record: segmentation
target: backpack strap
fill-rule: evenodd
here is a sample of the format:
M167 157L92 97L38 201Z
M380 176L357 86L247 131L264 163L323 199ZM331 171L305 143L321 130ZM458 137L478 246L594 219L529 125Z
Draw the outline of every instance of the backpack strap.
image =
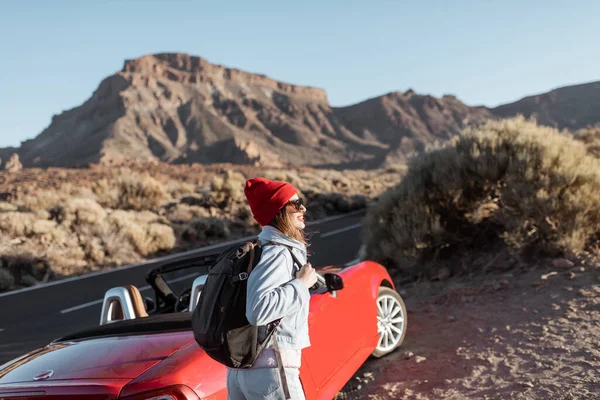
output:
M282 385L283 392L286 400L291 399L287 378L285 374L285 369L282 358L279 346L277 342L276 333L276 329L279 324L281 320L278 320L274 325L272 333L272 337L275 354ZM299 271L302 267L302 265L295 255L290 247L284 244L276 242L267 242L261 245L264 246L271 245L281 245L287 248L292 257L293 261L293 265L297 267Z
M292 257L293 261L293 263L298 269L299 270L301 269L303 265L302 264L294 254L291 247L287 245L277 242L270 241L260 245L263 247L264 247L268 245L278 245L283 246L288 249L289 252ZM259 243L260 244L260 240Z
M287 381L287 378L285 374L285 370L279 346L276 339L276 333L274 329L273 334L273 342L275 353L277 363L284 393L285 399L287 400L291 399L291 398Z

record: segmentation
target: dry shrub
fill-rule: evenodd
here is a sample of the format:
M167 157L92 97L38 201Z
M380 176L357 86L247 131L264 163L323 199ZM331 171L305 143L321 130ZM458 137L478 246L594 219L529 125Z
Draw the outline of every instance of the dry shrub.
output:
M33 213L25 213L16 212L0 214L0 231L10 237L17 238L24 237L33 239L35 242L45 246L52 245L64 246L67 242L68 236L68 232L58 226L56 222L48 219L39 219L40 215Z
M11 212L13 212L18 211L18 207L16 205L6 202L0 202L0 213Z
M3 253L0 257L0 268L8 272L13 278L13 284L20 286L32 286L40 282L46 282L54 275L48 262L43 258L39 257L27 252L22 252L10 251ZM4 283L8 285L10 278L5 278Z
M356 210L365 208L367 203L366 197L359 195L350 196L335 192L331 193L315 193L308 191L306 192L307 206L307 213L310 218L314 220L323 218L327 216L346 213Z
M0 214L0 231L4 234L8 235L12 237L29 236L33 235L33 225L37 218L34 213L18 212L8 212Z
M176 180L167 182L165 185L165 189L168 194L173 198L177 199L185 195L191 194L195 193L196 186L192 184L187 182L183 182Z
M148 243L146 249L146 255L166 250L171 250L175 246L176 240L174 232L172 227L161 223L151 223L148 227L147 231L148 239Z
M69 238L69 232L64 229L56 224L56 222L48 220L36 220L33 225L33 233L41 244L45 246L52 245L63 246L67 245Z
M264 171L260 168L244 166L213 166L157 164L119 168L97 166L87 169L27 169L21 179L10 179L3 184L5 195L0 203L0 255L16 251L46 260L58 276L69 276L138 261L162 251L180 251L233 236L237 237L256 233L260 228L252 216L243 193L246 177L263 176L273 179L291 182L309 202L309 219L314 219L351 210L365 202L358 194L372 198L391 185L397 183L397 175L383 171L334 171L306 168ZM24 285L4 276L4 281L16 287Z
M339 171L331 170L333 171L326 171L325 177L323 177L326 181L331 182L332 187L333 191L343 191L348 189L352 186L351 182L343 172Z
M161 204L169 198L164 186L159 182L147 174L140 174L131 173L118 178L117 183L118 194L116 208L127 210L156 210L160 208Z
M108 224L104 224L96 228L94 235L100 239L106 257L118 264L134 261L139 259L131 242L128 241L125 233L116 229Z
M287 182L291 184L298 189L301 190L301 188L306 186L303 178L301 178L297 172L293 170L268 170L264 172L264 177L271 180Z
M91 189L95 196L98 203L105 207L116 208L119 198L119 189L116 184L111 184L107 179L103 178L92 183Z
M194 205L191 205L183 203L173 203L168 207L164 210L163 215L165 217L170 221L176 223L183 223L188 222L198 217L206 217L210 215L209 211L205 208Z
M578 131L574 134L575 139L582 141L586 146L588 152L596 157L600 157L600 124L595 125L595 126L582 129Z
M125 232L121 230L116 226L103 221L93 225L85 225L76 227L77 236L79 240L79 244L84 253L85 260L100 264L119 264L123 262L130 262L138 260L139 257Z
M460 258L471 252L490 250L500 245L512 250L515 255L532 257L576 254L594 242L600 229L600 162L588 155L583 144L551 128L538 126L533 122L519 117L500 121L490 121L479 127L468 128L447 147L432 150L413 159L403 180L397 187L385 193L367 215L365 225L366 257L382 262L389 267L420 275L442 265L442 260L453 257Z
M79 198L69 201L64 208L65 219L68 225L73 224L96 224L106 219L107 214L103 207L94 200L87 198ZM61 213L56 211L57 208L50 209L52 215L54 212Z
M88 268L92 265L86 258L85 250L76 239L71 246L59 247L54 246L47 248L44 252L47 258L48 262L52 267L53 271L58 275L66 276L77 275L86 272L86 268Z
M15 279L13 275L8 270L4 268L0 268L0 292L2 291L6 291L14 288L15 283Z
M334 186L331 182L324 178L316 174L307 172L303 172L298 175L300 180L298 189L303 191L310 190L320 193L325 193L333 191Z
M242 201L244 199L243 190L246 179L244 175L239 172L228 170L222 175L213 177L210 183L210 196L211 200L223 208L234 203Z
M254 218L251 211L250 206L246 204L238 210L234 217L232 225L239 228L245 228L246 230L253 231L259 230L261 228Z
M217 204L216 199L212 198L210 191L207 191L203 194L192 194L181 197L179 201L181 204L190 206L205 207L216 206Z
M385 171L388 173L400 174L403 175L407 173L408 167L406 164L398 163L392 163L388 165L387 164Z
M71 198L69 193L52 190L44 190L40 191L37 191L33 194L29 194L19 197L13 204L23 211L29 211L48 210L57 205L63 204Z
M164 224L165 221L155 214L148 212L128 212L120 210L110 214L108 220L110 225L114 227L126 237L133 245L138 253L145 257L159 251L170 250L175 246L176 240L172 227Z
M226 221L213 217L208 217L204 218L198 218L189 223L182 234L182 238L187 241L192 242L200 241L210 239L220 239L229 237L230 233L229 227L227 226Z

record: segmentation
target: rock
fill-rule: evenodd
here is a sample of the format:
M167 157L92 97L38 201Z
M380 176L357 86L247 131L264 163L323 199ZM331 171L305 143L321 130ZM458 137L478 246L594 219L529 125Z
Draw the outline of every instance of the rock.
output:
M557 268L566 269L572 268L574 266L573 262L569 260L564 258L559 258L561 259L554 259L552 262L553 267Z
M406 351L402 353L402 357L407 360L408 360L414 357L415 356L413 352L407 351Z
M454 322L456 321L456 317L452 316L449 316L448 319L449 322Z
M416 363L420 363L426 360L426 357L418 356L416 356L415 359Z
M17 153L13 153L8 161L5 163L4 168L7 172L13 173L21 171L23 167L19 159L19 157Z

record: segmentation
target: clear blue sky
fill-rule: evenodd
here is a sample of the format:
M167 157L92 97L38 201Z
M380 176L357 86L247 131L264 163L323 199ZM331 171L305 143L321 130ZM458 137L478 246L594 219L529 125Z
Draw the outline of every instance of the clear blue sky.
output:
M493 106L565 85L600 80L599 21L600 1L512 0L367 1L335 0L274 1L270 0L237 1L122 0L116 1L0 0L0 147L15 145L40 133L50 122L51 116L80 104L90 96L102 79L120 70L124 60L155 52L185 52L203 57L212 62L263 74L287 82L325 88L332 106L347 105L388 92L409 89L432 95L454 94L467 104Z

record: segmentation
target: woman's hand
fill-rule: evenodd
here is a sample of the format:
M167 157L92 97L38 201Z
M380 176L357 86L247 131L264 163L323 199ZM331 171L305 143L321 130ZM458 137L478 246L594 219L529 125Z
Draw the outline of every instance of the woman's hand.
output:
M313 269L311 263L306 263L300 270L296 272L296 278L300 280L307 288L311 288L317 281L317 274L314 268Z

